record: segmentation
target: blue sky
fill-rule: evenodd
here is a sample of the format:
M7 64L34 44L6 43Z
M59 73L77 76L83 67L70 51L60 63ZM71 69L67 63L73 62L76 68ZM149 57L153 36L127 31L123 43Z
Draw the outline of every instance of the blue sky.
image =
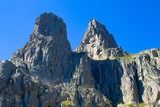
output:
M160 48L160 0L1 0L0 7L0 60L5 59L9 59L14 52L25 45L28 40L30 35L32 32L34 27L34 23L37 16L44 12L52 12L61 17L62 17L67 25L68 34L68 38L71 44L73 51L77 47L81 40L86 29L88 23L90 19L94 18L105 25L108 30L113 34L118 44L124 49L129 52L133 53L138 52L145 49L156 48Z

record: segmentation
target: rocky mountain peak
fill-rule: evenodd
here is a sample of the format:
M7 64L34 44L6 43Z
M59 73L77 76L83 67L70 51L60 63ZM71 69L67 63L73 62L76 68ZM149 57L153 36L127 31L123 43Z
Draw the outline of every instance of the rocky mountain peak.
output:
M105 26L96 20L94 19L93 19L89 22L88 27L85 34L82 42L85 44L87 44L95 42L97 43L98 41L99 45L103 45L105 49L106 48L113 48L118 47L118 46L112 35L109 33Z
M88 26L87 30L90 31L88 30L93 31L96 33L100 33L105 32L108 34L109 32L108 31L103 24L102 24L95 19L91 19L89 23L88 22Z
M41 34L45 36L60 36L65 37L67 35L66 30L66 26L62 19L61 18L57 16L52 13L44 13L42 14L36 19L34 31L35 34Z
M115 40L112 35L112 34L109 33L105 26L96 20L94 19L92 19L89 23L85 34L84 35L84 36L80 44L76 50L78 52L87 52L88 56L93 59L100 60L98 59L102 60L106 59L110 57L119 56L123 55L122 49L118 48L118 46ZM114 55L112 54L113 52L114 54Z
M67 39L66 27L65 24L62 19L52 13L43 13L36 19L36 23L34 31L30 38L29 42L25 45L25 47L21 49L18 53L15 54L13 58L14 62L18 59L24 60L22 61L27 64L28 68L36 75L40 75L38 76L43 78L41 80L49 82L59 82L63 80L64 78L64 73L67 72L70 57L72 53L70 45L68 40Z
M0 61L0 107L132 107L160 107L160 49L156 49L146 50L136 54L126 54L122 49L118 47L114 39L104 26L94 19L90 21L85 35L80 45L77 49L77 52L72 52L66 35L66 27L62 19L51 13L44 13L37 18L34 31L25 47L19 50L13 57L11 61Z
M89 25L90 27L87 28L91 28L92 25L92 27L96 28L98 27L96 26L101 24L95 19L91 19L89 23Z

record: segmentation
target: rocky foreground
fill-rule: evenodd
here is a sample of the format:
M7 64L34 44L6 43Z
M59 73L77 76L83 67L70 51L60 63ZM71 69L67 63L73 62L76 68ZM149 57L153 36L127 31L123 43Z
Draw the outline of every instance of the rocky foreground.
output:
M66 26L61 18L51 13L45 13L37 17L34 30L27 44L15 53L10 61L0 61L0 107L117 107L160 107L160 49L154 49L143 51L137 54L130 54L128 53L118 46L112 35L108 32L104 26L94 19L89 22L88 27L83 39L75 52L72 51L67 36Z

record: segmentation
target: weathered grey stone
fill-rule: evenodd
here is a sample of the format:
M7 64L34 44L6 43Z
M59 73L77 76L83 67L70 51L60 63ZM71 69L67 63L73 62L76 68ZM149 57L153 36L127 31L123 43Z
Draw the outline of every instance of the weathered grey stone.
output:
M99 22L94 19L93 19L89 22L88 27L84 36L83 39L80 44L76 50L76 52L86 52L90 58L97 60L101 60L112 59L115 57L117 57L122 56L126 54L121 48L118 48L118 46L113 37L107 30L104 25L100 24Z
M7 96L8 103L3 104L3 106L9 106L10 103L14 102L17 107L21 106L28 107L36 107L43 106L41 107L56 106L61 106L65 104L65 101L70 101L74 104L71 105L81 106L80 107L85 105L87 106L95 104L96 107L109 107L111 106L110 102L107 97L103 95L96 91L94 86L95 82L93 75L91 71L91 61L86 54L78 54L71 51L70 45L67 39L66 35L66 28L64 23L62 19L50 13L44 13L37 19L34 31L30 38L29 42L24 47L14 54L12 61L15 64L16 68L15 72L12 76L13 80L14 80L13 85L9 86L13 91ZM14 97L12 99L8 96L11 95ZM84 90L88 93L83 94ZM16 90L18 92L13 92Z
M12 82L11 77L15 71L16 67L12 64L12 62L5 60L7 61L4 61L0 62L0 92L4 90L2 89L8 86L6 85L10 85L10 82Z
M26 63L28 67L32 73L32 75L35 75L39 77L42 82L51 82L56 83L64 81L65 77L66 76L67 76L71 58L71 54L72 54L69 42L68 41L66 35L66 27L62 19L55 15L51 13L44 13L37 18L35 28L33 33L30 38L30 41L26 44L24 48L19 51L14 57L12 60L15 62L18 59L22 59L22 62ZM15 61L14 61L15 57L16 59Z
M67 39L66 27L62 19L51 13L44 13L37 18L34 31L25 47L15 53L11 61L0 61L0 107L110 107L114 106L123 107L139 106L154 107L159 107L160 103L160 49L154 49L143 51L137 54L129 54L121 48L119 48L112 35L106 30L104 26L95 20L91 21L82 42L76 52L72 52L70 45Z

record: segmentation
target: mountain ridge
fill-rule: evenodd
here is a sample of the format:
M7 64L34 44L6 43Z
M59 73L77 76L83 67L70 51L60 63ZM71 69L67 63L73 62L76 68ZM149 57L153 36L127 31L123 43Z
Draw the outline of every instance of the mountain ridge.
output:
M62 19L52 13L42 13L37 19L35 23L35 27L31 35L30 39L24 47L15 53L10 61L0 61L0 106L3 107L115 107L113 106L122 107L140 106L140 105L152 107L158 107L160 103L160 49L154 49L143 51L137 54L129 54L121 48L119 48L114 38L104 26L94 19L89 22L88 27L80 45L75 52L72 51L67 36L66 26Z

